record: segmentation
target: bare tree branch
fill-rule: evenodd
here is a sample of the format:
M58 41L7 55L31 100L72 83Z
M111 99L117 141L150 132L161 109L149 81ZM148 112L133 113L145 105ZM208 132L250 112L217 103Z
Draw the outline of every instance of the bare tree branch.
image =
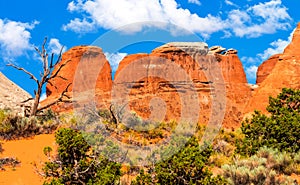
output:
M67 60L66 62L59 66L58 70L46 80L48 83L49 80L54 78L57 77L57 76L61 70L67 63L71 61L72 60Z
M40 99L43 89L44 85L48 83L52 86L54 86L57 90L57 88L50 80L56 78L60 78L67 81L67 79L60 75L59 74L62 69L70 60L68 60L59 66L57 70L54 73L53 70L56 66L60 62L62 57L63 47L60 50L60 52L56 62L54 64L54 53L52 53L50 57L46 50L47 37L45 37L41 49L34 47L37 52L40 56L43 63L42 71L40 73L40 77L38 78L36 77L31 73L25 69L17 66L11 63L6 66L10 66L16 69L24 72L31 77L29 78L32 79L37 83L37 89L34 90L34 98L31 98L23 102L26 102L33 99L34 99L33 106L32 104L31 109L30 116L35 116L39 112L42 110L50 107L58 102L70 102L70 101L63 99L66 98L70 99L70 97L66 94L68 90L68 89L71 84L69 84L58 99L51 103L47 105L40 108L38 108L40 103Z
M54 67L56 65L61 61L63 49L64 49L64 45L60 50L59 55L55 64L54 63Z
M10 66L16 69L24 72L31 77L29 78L32 79L37 83L39 83L39 81L34 75L23 68L17 66L11 63L6 65L9 66Z
M49 84L57 89L57 87L53 85L51 81L48 81Z
M31 100L34 100L34 98L28 98L28 99L21 102L21 103L25 103Z
M38 49L40 48L34 47L37 52L40 56L42 56L41 51Z
M67 93L68 91L68 89L72 83L69 83L67 87L65 89L61 94L59 98L58 98L54 101L42 107L38 108L37 112L39 112L52 106L59 102L65 102L70 103L73 101L69 100L64 100L63 98L65 97L69 99L71 98L69 96L64 93Z
M50 61L50 68L51 70L54 66L53 65L54 56L54 53L52 53Z

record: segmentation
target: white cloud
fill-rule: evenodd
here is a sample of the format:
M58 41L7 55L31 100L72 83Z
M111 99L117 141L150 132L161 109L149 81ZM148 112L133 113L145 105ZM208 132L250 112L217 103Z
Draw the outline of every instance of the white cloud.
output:
M60 54L60 51L63 46L58 39L54 38L51 38L49 42L48 47L49 53L53 53L57 55ZM63 50L63 52L66 51L67 48L64 47Z
M64 30L72 30L78 33L82 33L81 24L94 28L93 26L101 27L107 29L115 29L133 23L139 23L130 31L135 32L142 30L144 27L149 26L149 21L156 21L169 23L178 25L178 26L203 34L209 34L223 29L225 25L219 16L208 15L204 17L200 17L196 14L192 14L188 9L184 9L179 7L175 0L133 0L129 1L119 0L88 0L83 3L80 1L72 1L68 7L69 11L75 11L84 12L87 14L82 19L76 18L72 20L66 25L63 26Z
M14 58L22 55L26 53L26 51L34 49L30 42L31 35L30 30L32 30L38 23L36 20L32 23L25 23L13 21L5 19L6 20L0 19L0 54L4 59L5 60L10 60Z
M74 31L74 32L83 34L84 33L90 32L95 30L95 22L92 21L90 22L86 19L85 18L81 20L82 19L76 18L72 20L67 25L63 25L62 29L65 31L70 30Z
M225 4L229 5L230 6L238 7L236 4L229 0L225 0Z
M202 17L197 14L192 13L187 9L182 8L175 0L125 0L75 0L69 3L68 8L69 12L80 12L84 16L81 18L75 18L67 24L63 26L63 30L71 30L78 33L84 33L95 30L100 27L106 29L115 29L133 23L138 23L131 29L126 31L132 33L141 31L145 27L149 26L149 21L156 22L154 21L164 22L168 24L175 24L190 31L199 33L203 36L208 36L213 33L221 31L226 32L226 36L233 35L240 37L257 37L263 34L270 34L274 33L278 30L284 30L290 27L291 18L288 13L286 7L282 4L281 0L271 0L267 2L261 3L251 6L247 6L230 10L227 16L224 20L218 15L215 16L210 14ZM235 8L235 4L229 0L225 0L225 3ZM201 2L198 0L187 0L190 2ZM158 27L154 23L151 27Z
M188 3L196 4L197 5L201 5L201 2L198 0L188 0Z
M257 57L249 57L243 56L245 57L241 57L241 60L244 66L247 79L249 83L255 83L256 78L256 74L258 67L261 62L260 58L256 56Z
M119 65L119 64L124 57L128 55L127 53L108 53L106 52L104 53L111 66L113 72L114 70L114 73L117 69Z
M256 78L256 74L258 67L254 65L253 65L249 67L246 67L246 74L248 79L252 80Z
M243 63L248 64L252 64L250 65L256 64L261 62L259 58L257 57L245 57L245 56L241 58L241 61L243 61Z
M77 1L76 5L74 1L73 1L68 4L67 10L71 11L69 12L79 11L81 6L83 6L83 4L82 0L77 0Z
M271 1L263 3L258 4L248 8L245 10L234 10L230 11L229 16L228 23L231 23L231 28L236 36L243 37L245 36L250 37L258 37L264 34L270 34L274 33L278 30L287 30L290 26L289 22L293 19L289 15L285 6L283 6L281 0L271 0Z

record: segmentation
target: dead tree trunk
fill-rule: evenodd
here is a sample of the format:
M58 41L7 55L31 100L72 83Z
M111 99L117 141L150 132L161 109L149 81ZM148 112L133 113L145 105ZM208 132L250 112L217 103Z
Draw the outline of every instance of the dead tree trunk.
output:
M60 78L64 80L68 80L58 74L61 70L70 60L67 61L62 64L61 63L55 72L54 73L54 68L58 65L61 60L62 53L63 49L63 46L61 49L58 57L55 63L54 60L54 53L52 53L50 59L50 64L48 60L49 56L45 48L46 42L47 42L47 38L45 38L43 43L42 46L42 50L36 47L35 48L42 60L43 66L43 72L42 70L40 79L36 78L32 73L23 68L17 66L11 63L6 65L12 67L25 73L31 77L29 78L33 80L37 83L37 88L34 92L34 98L30 98L22 102L24 103L28 101L33 100L33 104L32 104L30 112L30 116L35 116L41 111L44 109L48 108L56 103L61 102L67 101L70 102L67 100L71 98L66 95L66 93L68 89L71 84L69 84L58 99L42 107L39 107L41 94L42 94L42 89L44 85L48 83L51 85L53 85L50 80L54 79L55 78ZM66 101L64 98L65 96L67 99Z

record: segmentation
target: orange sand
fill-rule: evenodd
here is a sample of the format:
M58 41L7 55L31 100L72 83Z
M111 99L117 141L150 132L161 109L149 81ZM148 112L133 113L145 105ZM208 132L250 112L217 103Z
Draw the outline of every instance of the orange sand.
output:
M36 173L35 168L33 164L36 163L39 167L45 160L46 162L47 158L43 153L43 149L45 146L49 146L54 149L55 147L55 139L53 134L45 135L39 135L32 138L19 140L9 141L0 141L4 150L0 157L15 157L21 162L20 166L14 168L6 167L6 171L0 171L0 185L39 185L43 183L43 178Z

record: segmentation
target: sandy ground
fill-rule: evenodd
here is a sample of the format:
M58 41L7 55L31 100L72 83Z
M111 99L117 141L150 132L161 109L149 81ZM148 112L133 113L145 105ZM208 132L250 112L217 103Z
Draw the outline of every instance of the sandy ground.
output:
M0 157L15 157L21 162L20 166L14 167L16 168L11 168L7 167L5 171L0 171L0 185L39 185L43 183L43 178L36 173L35 169L33 164L36 163L39 167L42 163L42 162L47 160L47 159L43 152L43 148L46 146L51 146L49 147L55 148L55 140L54 135L49 134L49 135L43 134L45 135L40 135L27 139L18 140L10 141L0 141L4 150L0 155Z

